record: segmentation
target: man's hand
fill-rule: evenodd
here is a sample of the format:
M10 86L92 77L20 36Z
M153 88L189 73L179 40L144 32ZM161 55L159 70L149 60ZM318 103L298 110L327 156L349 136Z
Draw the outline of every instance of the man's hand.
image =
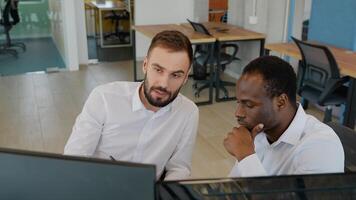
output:
M240 161L246 157L255 153L254 146L254 139L262 130L264 126L263 124L258 124L253 128L251 132L246 128L242 126L238 128L234 127L231 132L229 132L227 136L224 140L224 143L225 149L239 161Z

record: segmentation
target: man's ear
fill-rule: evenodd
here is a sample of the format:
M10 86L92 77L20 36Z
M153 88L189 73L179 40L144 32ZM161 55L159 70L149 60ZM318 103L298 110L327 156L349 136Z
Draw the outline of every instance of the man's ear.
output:
M282 93L282 94L276 97L276 105L278 109L282 109L285 108L289 100L288 96L284 93Z
M183 84L187 84L186 83L188 80L190 72L191 74L192 67L193 66L191 66L188 71L187 73Z
M144 59L142 67L143 73L146 74L147 72L148 66L148 62L147 55Z

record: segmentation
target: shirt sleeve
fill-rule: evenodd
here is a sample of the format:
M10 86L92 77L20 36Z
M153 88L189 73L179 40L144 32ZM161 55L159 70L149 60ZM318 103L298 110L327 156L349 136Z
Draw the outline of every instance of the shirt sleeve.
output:
M165 167L167 171L166 175L165 180L171 180L184 179L189 177L191 172L191 165L192 155L196 138L199 118L199 112L196 106L194 110L190 116L183 131L182 137L181 137L179 142L172 156L168 161Z
M78 116L75 123L71 134L64 149L64 154L69 155L73 155L91 157L94 153L96 148L99 141L104 124L105 120L105 103L101 95L96 87L89 96L84 106L82 112Z
M258 154L253 154L246 157L239 162L237 160L229 175L229 177L250 177L261 176L265 176L267 175L266 171L263 166L257 155Z

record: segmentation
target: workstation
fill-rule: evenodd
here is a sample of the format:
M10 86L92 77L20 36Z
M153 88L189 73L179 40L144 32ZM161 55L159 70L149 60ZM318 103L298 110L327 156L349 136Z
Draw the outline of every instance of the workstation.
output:
M35 14L24 15L31 6L49 6L48 32L46 38L52 41L65 65L57 73L39 72L7 76L0 76L0 161L3 166L0 171L0 199L302 199L353 199L356 191L355 121L356 107L356 33L350 24L355 23L354 4L352 0L345 0L337 5L331 0L278 1L277 5L269 1L228 0L224 1L157 0L149 2L143 0L109 1L90 0L66 1L43 0L30 2L19 0L20 21L7 31L14 43L23 42L26 48L6 45L5 37L0 39L0 69L11 62L20 67L20 60L29 53L45 53L44 49L33 50L28 40L20 37L24 23L35 24ZM277 137L270 133L283 122L284 126ZM335 17L324 16L335 9ZM294 91L294 73L296 78L294 95L285 91ZM189 59L182 57L181 52L187 52ZM46 59L40 54L39 58L32 56L33 60ZM262 90L254 90L261 86Z

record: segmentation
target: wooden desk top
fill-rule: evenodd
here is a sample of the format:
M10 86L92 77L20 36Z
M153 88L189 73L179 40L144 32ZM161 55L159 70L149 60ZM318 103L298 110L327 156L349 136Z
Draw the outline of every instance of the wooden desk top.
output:
M264 34L252 31L233 25L224 23L216 22L206 22L202 23L208 30L212 36L214 36L217 40L222 41L229 41L244 40L265 39L266 35ZM184 23L182 25L192 30L194 30L193 29L189 23Z
M87 4L98 9L103 10L116 10L127 9L127 5L122 1L105 1L105 3L97 3L96 1L92 1Z
M340 48L329 46L327 47L330 49L334 56L339 67L340 71L341 74L350 76L354 78L356 78L356 52L352 52L352 51ZM266 44L265 46L265 50L266 49L290 56L299 60L301 60L302 59L301 54L296 44L292 43L274 43L270 44Z
M180 25L176 24L163 24L159 25L141 25L133 26L132 28L138 32L139 32L152 39L156 34L162 31L167 30L174 30L179 31L186 35L190 40L192 44L203 43L212 43L216 41L217 40L213 37L199 33L198 33L191 29L189 29Z

